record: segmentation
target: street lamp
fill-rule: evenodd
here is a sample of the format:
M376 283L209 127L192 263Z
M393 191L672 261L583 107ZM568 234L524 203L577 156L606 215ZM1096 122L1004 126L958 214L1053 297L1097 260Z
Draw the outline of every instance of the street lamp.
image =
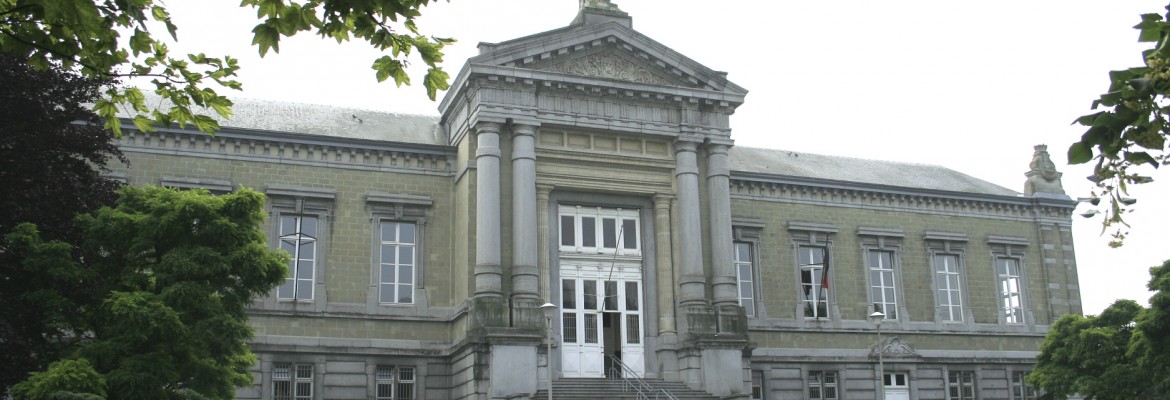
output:
M868 316L873 320L876 327L878 343L877 346L878 366L877 375L877 395L876 399L881 400L885 400L884 391L884 376L883 353L884 352L881 340L880 330L881 324L885 317L885 314L880 311L876 311Z
M553 358L552 347L554 335L552 320L556 315L558 307L551 303L545 303L540 307L546 318L546 337L547 353L546 357L547 361L548 381L548 400L553 400Z

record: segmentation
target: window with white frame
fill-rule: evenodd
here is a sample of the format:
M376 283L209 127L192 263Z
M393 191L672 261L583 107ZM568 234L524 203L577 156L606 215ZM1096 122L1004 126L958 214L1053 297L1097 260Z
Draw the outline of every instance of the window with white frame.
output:
M380 221L379 226L379 302L385 304L410 304L414 302L413 296L414 292L416 268L417 232L415 223L392 221Z
M936 281L938 312L940 320L947 322L963 322L961 275L959 265L959 256L955 254L934 254L933 259Z
M1037 398L1036 390L1033 387L1029 386L1025 379L1028 373L1021 371L1013 371L1011 380L1013 400L1032 400Z
M277 298L282 299L300 301L309 301L313 300L317 264L318 236L318 217L309 215L289 214L280 214L279 219L279 247L290 255L289 265L289 274L284 283L280 285L277 291Z
M949 371L947 382L947 386L948 400L972 400L976 399L975 394L975 373L972 371Z
M765 392L764 383L763 371L756 370L751 372L752 379L751 394L751 400L762 400L765 398L764 393Z
M818 400L833 400L838 399L838 386L837 373L834 371L809 371L808 378L808 387L809 399Z
M1006 323L1015 324L1024 323L1021 273L1019 260L1015 258L1003 257L997 257L995 261L1000 299L999 303L1002 320Z
M753 264L752 247L751 243L743 242L734 242L734 263L737 276L737 286L739 303L744 309L747 316L755 316L755 308L754 271Z
M867 259L869 268L871 303L875 306L875 311L879 311L885 314L885 319L898 319L897 313L898 305L897 301L894 262L894 252L882 250L867 250Z
M798 265L801 282L801 294L804 305L804 316L808 318L828 318L827 309L830 283L828 274L828 258L826 248L818 246L797 246Z
M611 254L637 256L641 254L639 228L639 209L627 209L563 205L559 207L560 243L560 251L570 253L595 254Z
M273 400L311 400L314 398L313 391L313 385L314 381L312 364L291 363L273 363L272 378Z
M376 400L411 400L416 399L415 388L416 379L414 367L398 366L387 366L381 365L376 367L375 378L375 382Z

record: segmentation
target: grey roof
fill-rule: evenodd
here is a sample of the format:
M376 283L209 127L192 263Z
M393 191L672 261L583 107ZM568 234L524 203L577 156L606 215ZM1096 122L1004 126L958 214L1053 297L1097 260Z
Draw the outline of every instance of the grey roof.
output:
M334 137L435 145L447 145L446 140L439 127L437 116L414 115L352 108L240 98L232 98L234 114L228 119L220 118L213 110L204 110L200 112L215 117L223 128L233 128L318 135ZM162 100L157 97L147 97L148 106L156 104Z
M933 190L1008 196L1020 196L1017 192L941 166L854 158L769 149L734 146L729 153L731 170L737 171L793 177Z

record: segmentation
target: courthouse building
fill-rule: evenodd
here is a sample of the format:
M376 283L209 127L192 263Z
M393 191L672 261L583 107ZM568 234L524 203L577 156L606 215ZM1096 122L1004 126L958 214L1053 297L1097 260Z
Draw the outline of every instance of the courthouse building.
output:
M1022 193L937 166L735 146L729 122L748 92L719 73L631 29L631 17L607 1L584 0L578 17L567 27L499 43L482 45L453 81L436 118L324 106L238 100L234 116L215 137L179 127L143 134L128 124L120 143L133 165L117 172L129 182L226 192L249 186L268 195L268 240L292 255L287 282L251 306L255 385L238 390L239 399L521 399L557 382L639 375L651 382L677 382L717 398L816 399L873 399L883 389L887 399L1029 399L1034 395L1022 378L1032 367L1048 326L1064 314L1082 312L1070 229L1073 206L1044 147L1037 145L1034 160L1019 160ZM544 303L555 304L551 353L547 352ZM884 313L879 341L873 313Z

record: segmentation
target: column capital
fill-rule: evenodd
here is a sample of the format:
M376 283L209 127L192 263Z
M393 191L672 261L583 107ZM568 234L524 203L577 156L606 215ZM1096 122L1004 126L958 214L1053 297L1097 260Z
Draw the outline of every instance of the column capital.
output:
M555 185L551 184L543 183L536 184L537 195L539 199L548 200L550 195L551 191L555 189Z
M684 152L697 152L698 147L700 143L695 141L687 140L680 138L674 142L675 153Z
M484 122L483 121L475 123L476 134L478 135L482 133L493 133L498 134L501 127L501 123L491 122Z
M653 195L653 202L655 208L664 208L668 209L675 198L673 195L665 194L659 194Z
M539 125L525 124L511 124L511 129L513 136L535 136L535 133Z
M707 151L709 157L713 155L727 155L731 145L729 144L714 142L709 142L704 146Z

